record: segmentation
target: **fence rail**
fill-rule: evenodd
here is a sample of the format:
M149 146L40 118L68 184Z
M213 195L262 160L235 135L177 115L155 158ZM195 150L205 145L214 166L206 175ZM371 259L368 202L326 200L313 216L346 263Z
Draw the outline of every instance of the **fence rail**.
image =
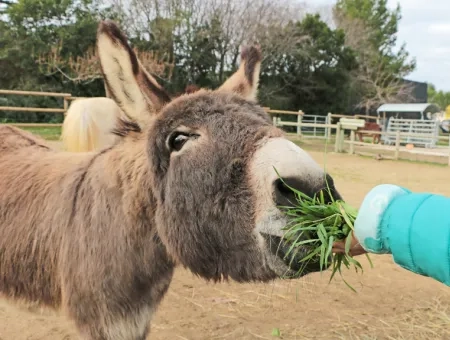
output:
M382 145L378 145L361 142L355 140L355 132L351 130L350 140L344 142L350 145L349 154L354 154L356 145L387 150L390 150L394 152L393 160L398 160L400 152L405 152L414 154L418 154L426 156L435 156L446 157L448 166L450 166L450 136L435 136L430 134L426 135L422 133L418 133L402 132L398 130L394 132L382 131L369 131L361 130L362 133L378 134L382 136L395 136L395 141L394 146ZM422 140L419 144L423 144L423 140L429 139L431 141L440 140L446 142L448 146L438 146L436 145L432 148L409 149L406 147L402 147L401 144L407 144L409 140L414 138L419 138ZM338 151L343 151L344 140L339 141ZM405 143L405 137L407 141Z
M46 108L28 107L6 106L0 106L0 111L25 112L54 113L63 114L65 115L69 106L69 102L77 99L86 98L88 97L74 97L69 93L46 92L36 91L30 91L8 90L4 90L0 89L0 95L7 95L30 96L39 96L50 97L63 98L63 108ZM34 127L39 126L46 127L50 124L33 124L23 125L24 123L15 123L9 125L22 126L32 126ZM62 124L51 124L51 126L62 126Z
M400 119L390 118L387 129L388 132L394 132L398 131L403 132L407 132L409 135L402 138L402 142L407 143L418 144L422 145L427 148L434 147L438 139L437 138L439 135L439 125L437 121L431 120L414 120ZM387 135L383 139L386 144L393 144L394 140ZM424 132L423 135L419 133Z
M35 112L54 113L65 113L65 109L53 108L45 108L25 107L16 107L4 106L0 106L0 111L7 111L26 112Z
M264 107L265 111L270 114L277 114L290 115L303 116L304 114L305 113L301 110L297 111L293 111L279 110L271 109L268 107Z
M62 93L48 92L32 91L28 91L8 90L1 90L0 88L0 94L12 95L33 96L37 96L58 97L71 97L71 93Z
M300 137L330 139L334 130L336 137L334 143L335 152L340 152L344 151L344 145L349 145L349 154L355 154L355 146L363 146L373 148L381 148L385 150L391 150L395 153L393 159L399 159L399 153L403 151L420 154L429 155L448 156L448 164L450 167L450 138L436 134L414 133L423 130L422 126L418 125L416 131L409 130L407 133L399 130L394 132L386 131L384 127L381 131L370 131L360 130L359 132L373 135L378 134L387 139L392 141L393 146L380 146L357 141L355 139L355 131L350 131L350 140L344 140L344 132L340 123L332 124L333 119L348 118L382 121L384 119L378 116L356 115L346 115L329 113L323 116L311 115L306 115L302 110L296 111L278 110L267 107L262 108L272 117L274 126L285 127L296 127L296 134ZM75 97L69 93L5 90L0 90L0 95L37 96L43 96L61 98L63 99L63 108L12 107L14 106L0 106L0 111L31 112L38 112L60 114L66 114L70 101L88 97ZM415 142L419 139L423 145L425 140L445 140L449 147L440 147L432 143L433 150L425 150L416 149L410 150L402 148L401 144L409 141ZM8 125L12 125L20 127L59 127L63 124L12 123L5 123ZM285 121L281 120L280 116L297 116L296 121Z
M297 122L283 122L277 121L278 125L287 126L306 127L325 128L336 131L336 137L334 143L334 152L344 152L344 146L345 144L349 145L349 154L355 154L355 146L362 146L374 149L380 149L393 152L393 156L392 159L397 160L400 158L400 152L404 152L414 154L418 154L426 156L433 156L446 157L448 166L450 166L450 136L436 136L428 134L420 133L403 132L399 131L393 132L383 131L359 130L360 133L375 134L383 136L394 136L395 142L393 146L383 145L379 145L356 141L356 132L353 130L350 131L350 140L344 140L344 129L342 129L341 123L333 124L324 124ZM448 146L435 146L434 148L422 149L424 148L409 149L406 147L402 147L402 143L405 144L404 139L401 138L413 138L428 139L432 140L437 138L438 140L446 142Z
M1 125L9 125L19 127L23 127L40 128L57 127L61 127L62 124L56 123L1 123Z

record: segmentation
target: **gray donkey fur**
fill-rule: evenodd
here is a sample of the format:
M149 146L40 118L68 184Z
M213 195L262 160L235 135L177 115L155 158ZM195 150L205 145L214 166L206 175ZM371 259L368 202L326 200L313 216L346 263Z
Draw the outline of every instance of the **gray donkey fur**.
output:
M74 321L82 338L92 340L144 340L148 334L151 317L169 287L175 267L180 264L204 279L216 281L230 278L239 282L266 281L282 276L300 277L294 261L291 267L277 246L288 219L276 206L291 200L292 195L277 179L273 166L294 186L310 195L324 188L326 175L304 151L286 139L281 131L272 125L268 116L256 102L261 54L259 48L254 46L243 49L240 68L217 91L203 90L171 99L164 90L141 66L125 37L113 22L101 22L98 29L97 46L108 94L130 119L119 121L115 133L121 137L115 145L98 152L75 154L51 150L41 140L18 128L0 126L0 292L9 299L27 301L62 310ZM313 262L304 273L318 271L319 265Z

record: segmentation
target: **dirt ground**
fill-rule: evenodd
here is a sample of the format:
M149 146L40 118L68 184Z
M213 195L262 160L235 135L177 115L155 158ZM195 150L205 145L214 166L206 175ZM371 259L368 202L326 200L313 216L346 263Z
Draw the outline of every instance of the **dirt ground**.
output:
M267 284L240 284L232 283L208 284L182 269L177 270L170 289L154 318L149 339L157 340L254 339L450 339L450 289L444 285L427 278L410 273L394 264L389 256L372 256L375 269L371 269L365 258L360 259L365 269L364 274L356 274L352 271L345 271L344 275L359 293L351 292L339 278L328 284L329 272L315 274L293 281L277 281ZM338 188L348 202L358 207L365 193L379 183L393 183L403 185L413 190L428 191L450 195L450 171L447 167L372 159L340 154L327 154L327 169L334 177ZM32 311L0 301L0 340L62 340L77 339L73 327L63 316L45 311ZM325 155L320 152L311 152L314 158L323 165ZM275 335L274 330L279 330L280 336Z

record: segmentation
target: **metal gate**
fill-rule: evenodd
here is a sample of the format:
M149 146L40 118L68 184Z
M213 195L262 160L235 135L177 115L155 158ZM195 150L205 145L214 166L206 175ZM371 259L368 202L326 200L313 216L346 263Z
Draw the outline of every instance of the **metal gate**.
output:
M306 137L319 138L327 138L328 131L328 128L324 127L303 127L302 125L301 129L301 133ZM325 124L323 125L328 124L328 116L314 115L304 115L302 118L302 123Z
M401 136L400 139L400 143L405 144L421 145L427 148L435 147L438 141L439 131L439 122L435 120L420 120L402 119L390 118L388 123L387 132L391 134L383 136L384 144L391 145L395 144L396 138L395 133L398 131L405 133L416 135L416 136Z

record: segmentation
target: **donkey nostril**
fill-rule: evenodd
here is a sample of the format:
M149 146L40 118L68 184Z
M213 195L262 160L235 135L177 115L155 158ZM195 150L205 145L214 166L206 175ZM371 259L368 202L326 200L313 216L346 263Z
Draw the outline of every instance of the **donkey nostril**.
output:
M301 191L298 186L298 183L294 183L294 179L277 179L274 183L274 199L275 203L279 206L291 206L295 205L296 201L296 197L294 192L291 188Z
M341 198L339 194L335 189L332 177L328 176L322 183L318 183L305 179L294 177L289 177L281 179L276 179L274 182L274 201L277 206L293 206L297 205L297 198L294 189L310 197L323 197L325 204Z
M334 201L335 200L341 200L342 198L340 194L338 192L335 187L333 178L328 174L326 174L324 187L320 190L318 191L317 195L321 195L321 193L324 200L324 203L330 203Z
M276 182L276 188L280 193L284 195L288 195L292 194L293 191L289 188L287 184L284 184L286 183L279 179Z

